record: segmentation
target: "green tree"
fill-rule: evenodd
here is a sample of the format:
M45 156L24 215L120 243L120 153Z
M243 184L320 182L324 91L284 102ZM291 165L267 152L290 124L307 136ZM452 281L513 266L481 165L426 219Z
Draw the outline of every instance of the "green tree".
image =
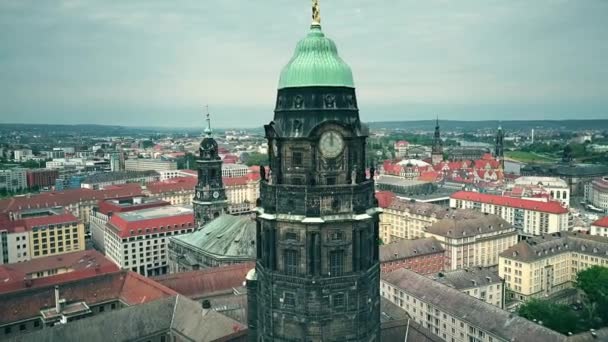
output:
M547 300L537 299L530 299L518 308L518 313L520 316L530 320L534 320L551 329L559 332L565 334L569 332L575 333L584 330L577 315L573 310L566 305L558 304L553 303Z
M262 165L268 165L268 155L255 152L251 152L246 158L247 159L243 161L247 166Z
M608 268L600 266L593 266L578 273L576 279L576 287L583 291L588 301L587 305L596 305L596 311L604 324L608 324Z

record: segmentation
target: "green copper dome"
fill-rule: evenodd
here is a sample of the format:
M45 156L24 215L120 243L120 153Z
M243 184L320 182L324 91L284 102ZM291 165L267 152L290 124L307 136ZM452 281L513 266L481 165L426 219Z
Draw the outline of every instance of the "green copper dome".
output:
M352 72L349 66L339 57L335 43L324 35L321 29L320 25L312 25L310 31L307 36L298 43L294 55L281 72L278 89L294 87L319 86L329 86L354 87Z

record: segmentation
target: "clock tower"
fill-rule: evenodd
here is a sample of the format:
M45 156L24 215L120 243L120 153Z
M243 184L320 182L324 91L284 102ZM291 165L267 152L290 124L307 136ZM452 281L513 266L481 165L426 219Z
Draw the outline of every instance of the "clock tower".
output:
M201 142L199 148L199 157L196 162L198 171L198 182L195 188L195 194L193 200L193 205L195 216L195 221L198 229L202 228L207 223L222 214L227 212L227 199L222 180L222 161L218 154L218 144L212 136L209 113L206 115L207 127L204 132L205 136Z
M292 58L281 72L273 121L264 127L268 142L270 174L262 176L256 222L257 266L247 274L248 300L249 341L380 341L379 246L379 211L374 195L374 179L366 176L366 161L365 150L368 128L360 122L353 78L351 69L338 55L335 43L325 36L321 28L318 0L313 0L313 21L307 36L299 42Z

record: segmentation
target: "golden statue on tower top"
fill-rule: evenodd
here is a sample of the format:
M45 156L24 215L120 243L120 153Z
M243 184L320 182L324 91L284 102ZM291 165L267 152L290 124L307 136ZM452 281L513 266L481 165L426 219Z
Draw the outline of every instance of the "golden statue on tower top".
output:
M321 23L320 8L319 4L319 0L312 0L312 25L320 25Z

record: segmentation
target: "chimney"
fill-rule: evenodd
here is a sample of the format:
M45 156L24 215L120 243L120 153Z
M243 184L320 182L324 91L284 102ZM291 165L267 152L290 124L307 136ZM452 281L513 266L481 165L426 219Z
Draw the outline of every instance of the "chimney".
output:
M211 309L211 304L209 300L205 299L204 301L203 299L202 306L203 310L202 312L203 316L207 314Z
M59 287L60 286L56 285L54 290L55 294L55 304L56 312L59 313L61 312L60 295L59 291Z

